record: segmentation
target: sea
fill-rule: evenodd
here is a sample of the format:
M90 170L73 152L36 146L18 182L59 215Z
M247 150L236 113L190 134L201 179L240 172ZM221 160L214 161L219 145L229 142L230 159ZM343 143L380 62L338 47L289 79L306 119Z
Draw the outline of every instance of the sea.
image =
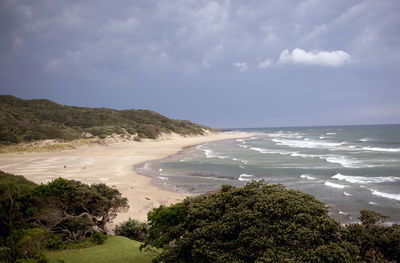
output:
M270 184L281 184L288 188L299 190L314 196L328 205L330 215L343 224L359 222L358 218L360 209L370 209L388 216L387 224L400 224L400 125L364 125L362 126L301 127L275 128L237 129L231 132L252 133L252 137L211 142L187 148L177 154L164 159L146 163L137 168L139 172L152 177L155 184L173 191L199 194L218 189L223 184L242 186L253 180L262 180Z

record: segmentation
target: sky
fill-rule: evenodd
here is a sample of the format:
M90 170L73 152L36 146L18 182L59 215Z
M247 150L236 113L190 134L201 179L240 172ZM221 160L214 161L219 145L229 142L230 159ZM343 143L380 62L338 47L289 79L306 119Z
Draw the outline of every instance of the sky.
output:
M35 0L0 0L0 94L9 94L25 99L49 99L65 105L122 109L151 109L173 119L184 119L218 128L305 126L400 123L400 0L251 0L247 1L159 0L150 1L120 0L73 1Z

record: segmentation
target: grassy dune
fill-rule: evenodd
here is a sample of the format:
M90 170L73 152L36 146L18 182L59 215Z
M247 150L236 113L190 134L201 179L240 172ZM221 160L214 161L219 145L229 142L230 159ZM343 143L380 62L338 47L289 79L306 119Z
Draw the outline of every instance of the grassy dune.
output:
M159 253L158 250L140 252L139 249L141 243L137 241L131 240L125 237L117 236L110 236L103 245L101 245L85 249L79 249L56 251L49 251L45 253L50 262L81 263L81 262L90 263L105 263L114 262L118 263L129 262L133 262L142 263L151 262L153 257L154 257Z
M204 133L204 129L211 129L207 127L187 121L177 120L170 119L162 115L152 111L146 110L118 110L102 108L97 108L77 107L61 105L48 100L25 100L15 97L7 95L0 95L0 145L7 145L38 140L52 139L56 139L68 141L76 139L86 138L89 134L103 138L112 134L117 134L131 136L137 136L138 138L156 138L163 133L169 133L173 132L182 135L200 135Z

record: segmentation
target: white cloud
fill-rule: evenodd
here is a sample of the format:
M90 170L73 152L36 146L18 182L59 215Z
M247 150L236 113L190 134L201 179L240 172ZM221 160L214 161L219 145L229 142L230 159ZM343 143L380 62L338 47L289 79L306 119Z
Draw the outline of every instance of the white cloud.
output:
M298 48L295 48L291 53L287 50L282 51L279 58L278 63L283 64L302 64L311 65L332 66L336 66L334 67L340 66L350 61L350 55L342 50L332 51L310 51L308 52Z
M248 69L247 63L243 62L235 62L234 64L233 62L233 67L237 69L241 72L247 71Z
M261 62L260 62L258 67L262 69L263 69L267 68L271 66L273 62L271 59L267 59L265 60Z

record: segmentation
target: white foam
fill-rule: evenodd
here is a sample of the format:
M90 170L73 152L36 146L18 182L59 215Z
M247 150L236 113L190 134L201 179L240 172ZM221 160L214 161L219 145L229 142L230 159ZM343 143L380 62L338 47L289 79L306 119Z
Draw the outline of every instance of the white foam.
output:
M331 156L331 157L324 158L327 162L340 164L342 166L348 168L360 168L364 166L359 162L354 160L351 160L343 156Z
M271 140L277 144L275 145L290 146L288 147L301 148L311 148L334 149L344 144L343 142L337 143L339 142L330 142L320 141L310 140L306 138L307 139L301 140L297 140L277 139L273 139Z
M359 140L359 141L364 142L370 141L372 139L366 138L362 138L360 139Z
M370 201L369 204L372 205L376 205L377 203Z
M244 143L245 141L242 139L234 139L238 142L240 142Z
M226 156L221 156L214 153L211 149L207 149L199 148L200 149L204 152L205 156L210 159L211 158L226 159L230 159L230 157Z
M326 181L324 184L327 186L340 189L346 188L347 186L339 184L328 182L330 181Z
M344 192L342 193L346 196L351 196L353 195L346 192Z
M243 173L245 174L241 174L238 179L238 180L243 181L250 181L250 179L248 178L253 177L253 175L247 174Z
M318 158L323 156L317 155L305 154L301 153L293 152L295 153L291 153L290 156L294 157L298 157L311 158Z
M244 148L249 148L249 146L241 144L239 144L239 147Z
M159 172L163 171L162 167L161 169L160 167Z
M294 153L292 152L283 151L273 150L266 149L260 148L252 147L249 149L256 151L261 152L259 153L270 154L275 154L286 155L290 155Z
M326 133L326 135L334 135L338 134L333 132L330 132Z
M344 215L348 215L349 213L341 211L339 211L339 214Z
M381 192L377 191L373 189L370 189L370 190L372 193L374 195L385 198L394 200L399 201L400 201L400 194L393 194Z
M346 181L350 183L354 183L365 184L376 183L393 182L400 181L400 177L395 177L391 176L385 177L371 177L355 176L343 175L339 173L331 177L332 178L343 181Z
M368 151L386 152L400 152L400 148L390 148L374 147L364 147L361 149Z
M303 174L304 175L300 175L300 178L311 180L315 180L315 178L309 175Z
M162 180L168 180L168 178L167 177L159 176L158 178Z

